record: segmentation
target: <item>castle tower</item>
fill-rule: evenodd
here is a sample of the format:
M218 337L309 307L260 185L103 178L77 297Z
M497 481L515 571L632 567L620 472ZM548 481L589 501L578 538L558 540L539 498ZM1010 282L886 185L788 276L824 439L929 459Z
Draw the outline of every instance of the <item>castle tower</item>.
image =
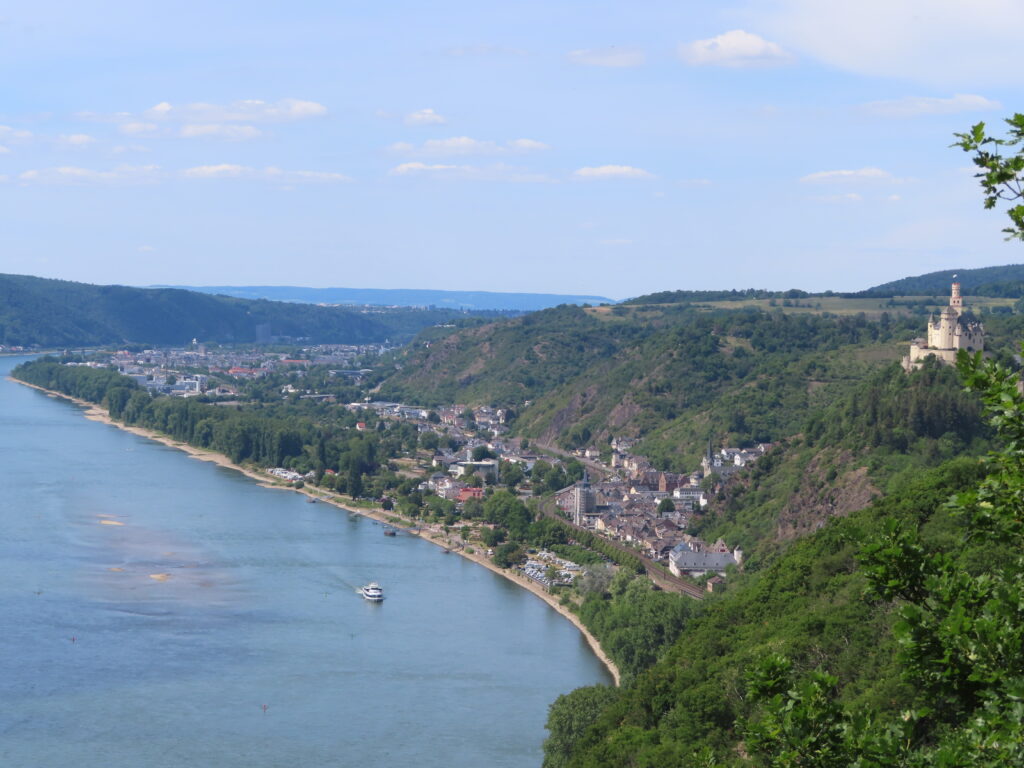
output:
M962 314L963 310L961 291L961 286L959 282L953 282L950 302L949 306L955 311L958 317Z

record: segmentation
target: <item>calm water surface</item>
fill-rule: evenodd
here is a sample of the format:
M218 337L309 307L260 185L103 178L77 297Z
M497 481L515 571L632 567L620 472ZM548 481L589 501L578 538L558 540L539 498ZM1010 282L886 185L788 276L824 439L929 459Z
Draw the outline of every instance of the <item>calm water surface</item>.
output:
M263 489L239 473L194 460L171 448L83 418L79 407L0 379L0 764L6 768L180 766L388 766L538 766L548 705L558 694L611 678L574 628L538 599L488 571L412 537L383 537L381 527L326 504L310 504L297 494ZM388 599L379 605L364 602L353 590L372 579L382 583ZM0 378L20 361L0 358Z

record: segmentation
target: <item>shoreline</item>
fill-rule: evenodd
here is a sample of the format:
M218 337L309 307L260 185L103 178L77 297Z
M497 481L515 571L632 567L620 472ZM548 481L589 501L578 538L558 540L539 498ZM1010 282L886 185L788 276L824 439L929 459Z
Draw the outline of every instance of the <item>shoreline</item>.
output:
M254 480L262 487L299 493L317 501L330 504L349 513L363 516L390 525L395 518L411 526L418 524L405 518L396 512L385 510L381 507L365 508L346 506L342 500L306 487L300 489L273 483L268 475L234 463L226 455L207 449L197 448L150 429L126 425L111 418L108 411L99 405L7 376L8 380L44 393L49 396L67 400L85 408L83 415L89 420L99 422L182 451L192 458L213 463L224 468L235 470ZM579 618L539 585L513 570L499 568L478 550L468 554L463 548L451 547L443 540L431 538L428 533L441 533L440 529L424 528L422 534L411 534L471 561L507 579L542 600L580 631L592 651L611 674L615 686L620 686L621 675L615 663L610 659L591 632L583 625Z

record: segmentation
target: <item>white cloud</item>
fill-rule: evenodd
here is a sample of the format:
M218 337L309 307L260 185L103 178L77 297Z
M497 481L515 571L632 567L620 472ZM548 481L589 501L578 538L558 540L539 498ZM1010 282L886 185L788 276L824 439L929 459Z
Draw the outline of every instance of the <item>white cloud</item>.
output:
M389 171L389 175L398 176L432 176L453 179L487 182L540 183L553 183L555 180L543 174L536 173L500 163L482 167L469 165L431 164L415 161L397 165Z
M235 164L218 164L213 165L198 166L183 170L181 174L187 178L207 179L216 178L235 178L255 172L253 168Z
M120 165L109 171L103 171L72 166L64 166L46 169L32 169L19 174L18 179L25 183L78 185L83 184L117 184L121 183L134 184L151 182L158 178L160 169L158 165L136 166Z
M0 146L0 154L5 154L10 153L11 150L5 146L1 145Z
M58 142L61 146L77 148L81 148L97 142L94 137L86 134L72 134L70 135L62 135L58 138Z
M290 171L271 166L261 169L242 165L224 164L198 166L181 171L182 176L189 179L244 179L281 182L285 183L326 182L344 182L351 181L350 177L340 173L302 170Z
M882 169L871 167L867 167L855 170L837 170L816 172L801 177L799 181L805 183L840 182L855 181L896 181L892 174Z
M1002 109L1002 105L998 102L979 95L969 94L957 94L949 98L923 97L906 97L901 99L874 101L861 106L866 111L880 116L901 118L923 115L951 114Z
M469 166L463 166L440 164L426 164L422 162L408 162L396 166L389 171L389 175L408 175L424 173L432 173L458 171L470 171L473 169Z
M404 119L405 124L410 125L441 125L446 123L446 119L431 108L425 108L406 115Z
M141 145L117 145L111 148L111 153L116 154L121 154L129 152L148 152L150 151L148 147Z
M4 125L0 125L0 137L9 140L26 140L31 139L33 135L30 131L17 129Z
M766 40L758 35L738 29L732 30L712 38L681 44L678 49L680 57L690 65L710 65L737 68L772 66L790 62L793 58L777 44Z
M279 180L289 182L348 182L352 181L351 177L337 172L312 171L304 170L288 171L273 167L268 167L263 170L263 176L270 180Z
M142 253L148 253L155 252L156 248L150 245L143 245L139 246L137 250Z
M155 124L150 122L134 121L130 121L117 126L120 133L127 135L138 135L147 134L155 132L159 127Z
M212 124L187 124L181 128L179 135L185 138L210 137L232 140L244 140L258 137L263 134L260 130L250 125Z
M433 139L425 141L419 148L404 141L393 144L388 148L396 153L417 154L435 156L474 155L493 155L511 153L522 153L549 149L550 147L542 142L530 139L517 139L508 141L503 144L487 140L479 140L464 136L444 139Z
M622 165L606 165L595 167L584 167L577 170L572 174L577 178L590 180L611 179L646 179L653 178L653 174L643 169Z
M573 63L588 66L619 68L625 68L642 66L645 62L645 55L642 50L630 48L620 48L615 46L603 47L604 48L574 50L567 54L568 60Z
M179 106L175 106L167 102L162 102L147 110L145 114L148 119L157 121L175 119L193 123L257 122L287 122L325 116L328 108L316 102L296 99L285 99L275 102L267 102L262 100L252 99L237 101L224 105L198 102Z
M896 194L892 194L887 197L887 200L891 202L898 202L902 199L900 195Z
M550 146L542 142L530 139L514 139L505 143L510 149L522 151L540 151L550 149Z
M1017 85L1024 66L1024 4L1016 0L836 0L759 0L748 5L742 16L792 49L835 68L864 75L910 79L942 87L955 85L981 87L1003 83Z

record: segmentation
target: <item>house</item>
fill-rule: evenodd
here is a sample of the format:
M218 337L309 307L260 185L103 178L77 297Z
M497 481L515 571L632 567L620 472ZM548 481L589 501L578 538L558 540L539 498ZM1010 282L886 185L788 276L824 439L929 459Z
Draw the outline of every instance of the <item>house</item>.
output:
M721 540L708 549L698 540L688 536L688 539L681 542L673 548L669 556L669 569L675 575L701 576L709 572L714 572L723 576L728 565L739 565L742 561L742 553L739 549L729 552L727 547Z
M474 487L465 487L460 489L456 498L457 502L461 503L473 498L479 499L483 498L483 489Z

